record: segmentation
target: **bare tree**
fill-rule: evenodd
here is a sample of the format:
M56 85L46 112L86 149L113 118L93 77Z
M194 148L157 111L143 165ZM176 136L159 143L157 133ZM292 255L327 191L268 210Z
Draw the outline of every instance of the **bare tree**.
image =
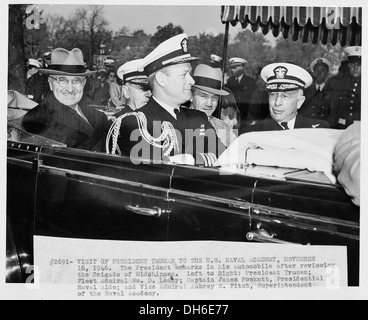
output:
M48 14L45 18L45 22L47 26L48 33L50 46L54 48L59 47L64 45L63 40L65 37L66 23L66 19L62 16L58 14L54 15L53 15Z
M89 10L87 13L86 18L86 22L89 32L90 50L89 55L90 61L93 61L93 57L99 46L96 41L96 35L97 31L105 28L108 24L103 15L104 15L104 8L103 6L95 5L91 5L90 7L89 5Z
M26 6L24 5L9 5L9 35L8 58L8 88L22 92L25 92L26 66L26 61L24 45L23 27L24 23L24 17Z

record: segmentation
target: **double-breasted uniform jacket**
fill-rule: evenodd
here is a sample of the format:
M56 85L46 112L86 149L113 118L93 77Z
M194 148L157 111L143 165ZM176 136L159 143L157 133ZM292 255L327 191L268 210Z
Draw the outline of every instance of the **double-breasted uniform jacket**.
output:
M259 122L254 125L248 126L244 128L242 133L257 131L269 131L284 130L279 124L279 123L270 116L265 119ZM330 128L329 123L323 120L319 120L309 119L302 116L298 114L296 117L295 125L294 129L309 128Z
M299 111L300 115L310 119L323 120L330 122L332 114L331 112L332 104L332 95L330 90L326 90L327 82L325 86L322 91L317 90L317 85L315 81L310 87L305 90L305 95L306 99L303 105Z
M105 114L88 106L88 100L83 98L78 104L84 116L87 118L88 122L83 119L76 111L71 108L60 103L51 92L43 102L27 113L24 117L22 124L26 131L66 144L69 147L104 152L104 144L109 127L107 118Z
M256 91L257 87L256 81L252 78L244 74L239 83L236 77L230 77L226 85L226 87L230 89L234 96L240 111L242 119L246 120L248 115L248 111L251 101L254 92Z
M32 100L38 103L39 103L43 100L45 92L49 92L46 89L48 86L47 78L39 73L37 73L29 77L26 81L26 96Z
M326 90L330 91L332 95L332 127L340 129L345 129L355 122L361 120L361 78L355 79L349 74L344 75L340 75L330 79L329 83L326 87Z
M178 138L179 150L172 150L170 156L187 153L192 154L196 160L201 159L197 154L211 154L217 157L225 150L225 146L221 142L217 136L214 128L210 123L206 114L196 110L189 109L185 107L181 107L176 119L162 107L151 97L147 104L142 108L137 111L144 113L147 120L147 132L156 139L162 133L160 125L164 122L170 122L173 126L176 132ZM141 135L138 135L138 139L132 139L135 133L139 132L137 118L134 116L128 116L123 121L120 130L120 136L118 140L118 144L122 154L126 156L135 157L132 153L133 148L139 143L143 144L145 150L149 150L149 159L142 154L141 157L144 160L165 160L162 156L162 151L152 146L148 146L147 142L143 140ZM197 164L204 164L200 161L196 161Z

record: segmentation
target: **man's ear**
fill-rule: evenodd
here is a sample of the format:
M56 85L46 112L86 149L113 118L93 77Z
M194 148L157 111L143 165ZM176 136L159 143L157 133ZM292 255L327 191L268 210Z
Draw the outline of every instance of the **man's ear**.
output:
M306 97L305 96L301 96L298 100L298 105L297 107L299 110L302 106L306 99Z
M48 80L49 86L51 91L53 91L53 87L52 80L49 76Z
M128 85L123 85L122 88L122 92L123 96L127 99L130 99L129 90L127 86Z
M155 79L156 81L161 87L165 87L167 83L167 78L166 74L160 71L159 71L155 74Z

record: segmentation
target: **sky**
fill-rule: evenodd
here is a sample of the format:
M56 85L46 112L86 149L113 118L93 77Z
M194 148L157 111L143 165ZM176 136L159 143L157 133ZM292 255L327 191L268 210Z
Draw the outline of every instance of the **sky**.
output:
M157 30L157 26L164 26L171 22L175 25L180 25L189 36L194 36L200 33L211 33L215 35L225 32L225 26L221 21L221 5L182 6L176 5L165 6L161 5L104 5L104 17L110 23L108 28L114 31L117 31L124 26L128 27L131 32L142 29L148 34L154 34ZM68 17L72 16L81 5L46 5L38 4L39 9L44 10L44 15L48 14L59 14ZM240 25L231 29L231 35L235 34L241 29Z

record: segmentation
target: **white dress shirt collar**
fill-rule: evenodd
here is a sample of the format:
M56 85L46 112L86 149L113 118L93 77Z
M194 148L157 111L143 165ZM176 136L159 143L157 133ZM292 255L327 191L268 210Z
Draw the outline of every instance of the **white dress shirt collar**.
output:
M323 83L319 85L317 83L316 85L316 89L317 91L319 87L320 91L323 91L324 87L325 87L326 83Z
M295 116L293 119L287 122L288 124L289 129L291 130L295 128L296 118ZM282 128L281 122L279 122L279 124Z

